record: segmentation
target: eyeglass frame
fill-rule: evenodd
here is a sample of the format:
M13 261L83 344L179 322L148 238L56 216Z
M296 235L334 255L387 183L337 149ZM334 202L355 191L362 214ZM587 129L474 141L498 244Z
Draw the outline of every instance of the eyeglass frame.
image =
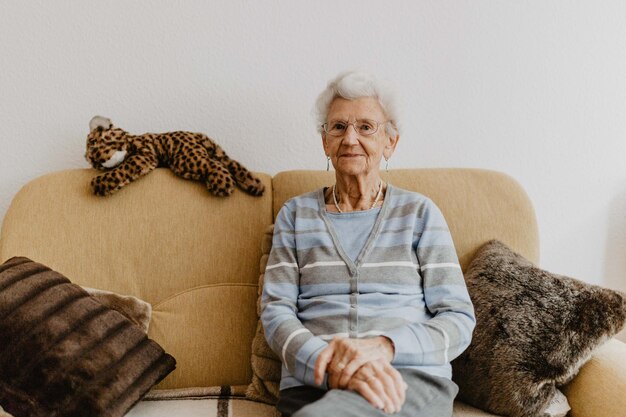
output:
M352 126L355 131L358 135L368 137L373 135L378 132L381 125L385 125L392 120L387 120L380 122L375 120L369 119L359 119L352 122L353 123L339 119L331 121L334 122L341 122L346 124L345 131L340 135L334 135L330 133L327 129L329 122L327 122L321 125L322 129L325 133L330 135L334 137L341 137L346 134L349 126ZM361 121L376 122L376 128L370 133L364 134L359 132L356 127L355 124Z

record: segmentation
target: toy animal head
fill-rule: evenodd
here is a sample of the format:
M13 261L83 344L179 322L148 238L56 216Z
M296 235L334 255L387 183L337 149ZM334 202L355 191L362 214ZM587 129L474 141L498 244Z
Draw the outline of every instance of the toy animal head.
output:
M87 140L85 158L95 169L104 170L112 168L120 164L131 149L132 143L127 132L119 128L113 126L110 119L100 116L94 116L89 123L90 131Z

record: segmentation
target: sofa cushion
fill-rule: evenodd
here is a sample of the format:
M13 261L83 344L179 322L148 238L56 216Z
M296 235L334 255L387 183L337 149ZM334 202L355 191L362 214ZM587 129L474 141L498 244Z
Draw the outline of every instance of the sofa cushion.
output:
M568 383L590 357L593 350L618 332L626 322L626 295L542 270L498 241L490 241L480 249L466 272L466 283L476 311L477 324L470 347L453 362L453 378L460 388L459 398L472 405L499 414L514 416L540 415L555 393L555 387Z
M127 414L127 417L226 417L231 416L280 417L280 413L272 406L248 400L245 396L246 385L238 386L222 386L175 389L153 390Z
M261 245L262 255L260 263L260 272L258 289L257 308L257 315L259 318L257 322L256 332L252 342L252 353L251 357L252 375L252 380L246 392L246 396L251 400L263 402L269 404L276 404L278 400L279 390L279 385L281 374L281 363L278 357L269 346L265 338L263 326L260 319L261 309L261 297L264 280L264 272L272 245L273 229L273 225L267 228L263 237Z
M250 416L259 417L281 417L279 413L274 406L252 401L245 395L246 386L219 386L198 388L154 390L148 393L145 398L129 411L126 417L168 417L172 416L181 417L246 417ZM453 417L494 417L494 415L455 400Z
M564 387L564 392L567 397L572 408L571 417L595 417L618 416L623 415L626 408L626 367L626 344L616 339L611 339L593 352L592 357L581 369L575 379Z
M251 401L245 398L233 396L229 397L224 396L217 398L183 398L168 400L144 400L137 404L125 417L229 417L280 417L280 413L273 406ZM493 414L488 413L455 400L454 406L453 417L498 417Z
M15 417L60 415L121 416L152 387L175 368L175 360L156 343L148 339L144 331L119 312L104 306L79 286L71 283L67 278L43 265L22 257L13 257L0 266L0 404Z

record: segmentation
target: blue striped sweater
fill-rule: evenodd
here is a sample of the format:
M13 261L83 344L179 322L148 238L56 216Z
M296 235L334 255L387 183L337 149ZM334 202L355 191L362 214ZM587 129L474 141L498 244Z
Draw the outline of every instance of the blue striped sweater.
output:
M361 338L383 335L391 339L396 347L392 365L397 368L413 368L451 379L450 361L456 357L469 345L475 322L474 312L445 219L436 205L425 196L388 185L384 202L364 247L354 262L343 250L325 208L323 189L296 197L286 202L276 218L272 247L265 272L261 317L268 343L283 362L280 389L303 385L314 385L314 367L318 355L334 336Z

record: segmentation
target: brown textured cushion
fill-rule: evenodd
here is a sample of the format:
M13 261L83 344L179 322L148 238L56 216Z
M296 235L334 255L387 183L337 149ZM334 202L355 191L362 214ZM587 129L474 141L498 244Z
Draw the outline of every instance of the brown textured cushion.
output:
M279 359L269 346L264 335L264 330L260 318L257 323L256 332L252 344L252 349L251 364L253 373L252 380L246 392L246 397L252 400L272 404L276 404L278 400L281 368L281 363ZM261 309L261 297L263 286L264 273L272 243L273 231L273 226L269 226L265 232L262 242L262 255L260 263L260 275L258 287L257 314L260 317Z
M77 285L73 284L62 275L25 257L13 257L0 266L0 403L6 411L17 417L33 417L57 415L70 416L123 416L147 391L175 368L175 360L156 343L148 338L141 328L116 311L103 305Z
M593 350L618 332L626 322L626 295L542 270L498 241L490 241L477 252L465 275L468 289L475 307L477 322L471 346L453 362L453 379L460 386L459 398L470 404L497 414L517 417L540 416L555 392L555 387L568 383L590 357Z

